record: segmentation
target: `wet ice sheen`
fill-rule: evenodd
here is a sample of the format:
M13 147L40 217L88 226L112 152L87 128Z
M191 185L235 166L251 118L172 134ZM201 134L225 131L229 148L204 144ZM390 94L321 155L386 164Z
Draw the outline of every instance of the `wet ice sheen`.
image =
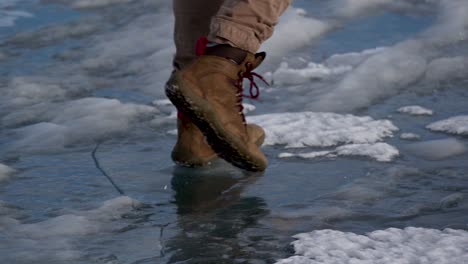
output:
M116 232L120 228L124 227L123 223L116 221L122 218L122 216L141 206L141 203L131 198L122 196L111 200L106 201L98 208L86 211L77 211L51 218L41 222L29 224L22 224L17 220L0 214L0 229L9 239L0 248L3 260L7 263L29 263L27 262L50 263L72 261L78 260L85 255L73 246L74 242L81 237L98 234L102 235L108 233ZM8 252L7 244L9 248L21 248L21 251ZM2 204L0 204L0 213L1 211Z
M450 229L440 230L409 227L404 229L391 228L383 230L379 230L363 235L342 232L334 230L321 230L295 235L297 241L293 242L296 256L276 262L276 264L340 264L344 263L363 264L391 264L396 263L429 264L438 263L445 264L464 263L468 258L468 253L466 249L468 245L468 231Z

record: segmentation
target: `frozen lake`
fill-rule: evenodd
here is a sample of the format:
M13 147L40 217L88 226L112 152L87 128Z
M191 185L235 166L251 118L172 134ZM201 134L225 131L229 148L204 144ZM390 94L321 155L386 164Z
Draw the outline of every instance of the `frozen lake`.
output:
M207 168L191 169L174 166L169 155L175 142L176 112L165 97L163 87L171 71L173 22L171 0L2 0L0 8L0 263L105 263L109 264L176 263L257 263L302 264L331 263L380 264L407 263L467 263L468 257L468 0L343 0L321 1L297 0L283 16L272 39L263 45L269 57L259 70L273 85L262 87L260 101L246 100L247 120L265 127L267 136L263 149L271 162L268 171L260 174L242 172L219 160ZM123 194L115 188L104 175L110 176Z

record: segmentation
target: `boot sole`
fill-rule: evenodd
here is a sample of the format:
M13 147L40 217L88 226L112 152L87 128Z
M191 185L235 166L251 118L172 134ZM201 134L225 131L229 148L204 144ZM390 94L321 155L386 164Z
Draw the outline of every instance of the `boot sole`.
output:
M167 83L165 91L167 96L173 104L191 120L202 132L206 137L209 144L218 155L222 158L235 166L245 170L256 172L265 170L266 166L265 162L249 155L242 142L234 136L232 136L226 131L218 120L210 103L206 100L200 97L191 91L192 89L185 87L189 85L181 85L182 81L175 76L175 80Z

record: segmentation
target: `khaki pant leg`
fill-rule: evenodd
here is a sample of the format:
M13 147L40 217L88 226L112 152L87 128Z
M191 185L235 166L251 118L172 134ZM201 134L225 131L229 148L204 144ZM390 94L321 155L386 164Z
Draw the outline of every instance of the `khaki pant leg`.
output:
M253 53L257 52L261 44L273 34L274 27L277 23L280 16L290 4L293 0L226 0L213 20L211 26L209 40L221 44L228 44L248 51Z
M182 68L189 64L195 57L195 46L196 42L200 37L208 35L211 21L214 16L215 16L224 0L173 0L173 4L175 20L174 36L174 40L176 48L176 52L174 60L174 67L178 68Z

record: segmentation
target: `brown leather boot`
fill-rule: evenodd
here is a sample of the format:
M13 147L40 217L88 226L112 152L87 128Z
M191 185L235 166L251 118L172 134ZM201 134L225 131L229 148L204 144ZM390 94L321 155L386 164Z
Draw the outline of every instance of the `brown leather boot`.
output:
M179 117L177 121L178 129L178 137L177 142L172 152L172 160L177 164L190 167L195 167L206 166L213 160L218 157L217 155L205 140L205 137L198 128L190 121L183 117ZM257 125L253 124L247 124L249 139L251 141L258 146L263 144L265 137L265 133L263 129Z
M242 111L242 79L247 78L252 80L254 75L251 71L262 63L266 53L252 54L242 50L224 45L208 48L206 54L199 57L189 66L173 75L166 86L166 94L173 104L191 121L197 126L206 137L208 143L219 156L237 167L251 171L262 171L266 169L268 162L265 156L257 145L249 139L248 130L244 115ZM252 94L252 85L251 93L254 98L257 94Z

